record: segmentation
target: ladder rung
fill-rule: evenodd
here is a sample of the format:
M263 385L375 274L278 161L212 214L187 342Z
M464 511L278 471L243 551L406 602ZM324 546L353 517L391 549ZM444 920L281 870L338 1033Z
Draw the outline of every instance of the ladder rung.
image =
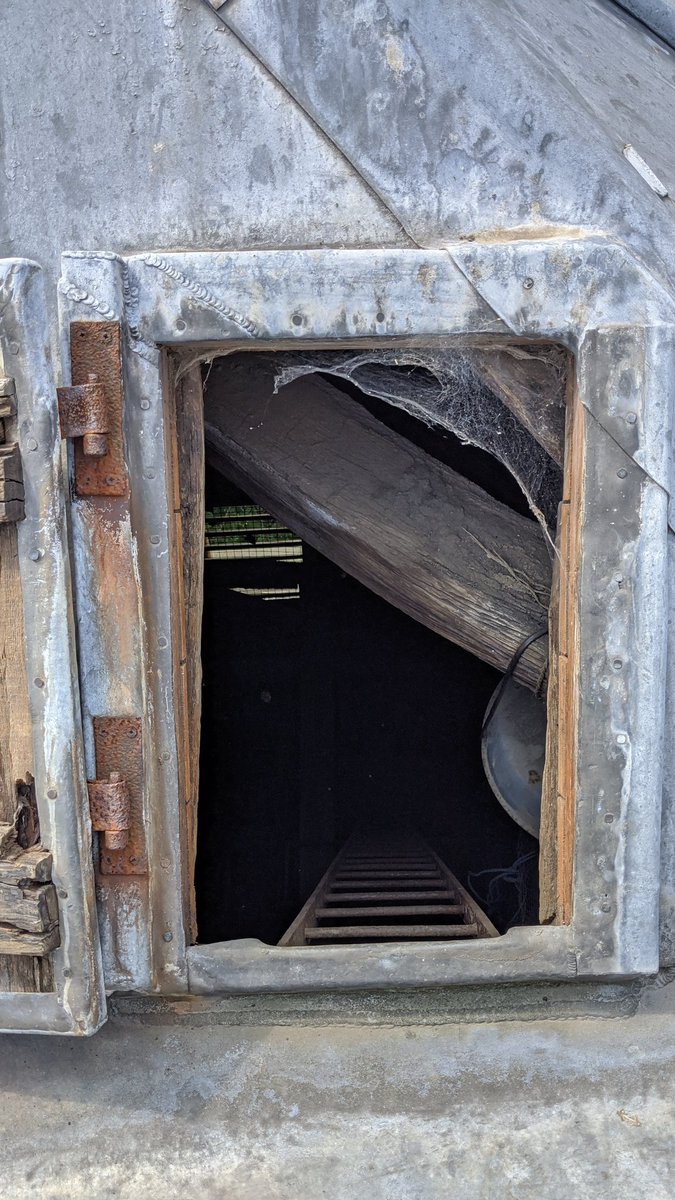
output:
M378 878L382 877L391 878L424 878L433 877L442 878L440 871L432 867L408 869L398 868L391 869L381 868L368 870L364 869L341 869L336 875L336 879L357 878Z
M305 938L309 941L329 940L386 939L407 940L405 939L443 938L448 939L477 937L478 931L477 924L459 925L422 925L400 926L390 925L376 926L362 925L337 927L309 928L305 930Z
M333 890L367 889L382 890L387 888L388 879L358 879L333 879L330 884ZM393 879L390 886L399 889L407 888L420 890L423 886L430 890L437 890L444 885L445 881L411 879L406 877Z
M424 916L437 915L456 915L464 913L464 906L458 905L400 905L345 908L337 907L317 908L315 915L317 919L352 917Z
M456 897L452 891L439 889L420 891L403 891L327 892L323 898L324 902L368 901L419 900L434 902L444 900L452 900Z

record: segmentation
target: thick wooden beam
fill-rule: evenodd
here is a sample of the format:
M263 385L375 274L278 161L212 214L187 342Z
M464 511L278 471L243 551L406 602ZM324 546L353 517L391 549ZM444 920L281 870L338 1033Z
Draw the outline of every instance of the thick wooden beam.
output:
M563 466L565 435L565 394L568 363L565 352L554 346L547 355L541 353L529 355L522 350L468 350L467 356L482 382L506 405L559 466Z
M205 404L205 431L209 460L256 500L344 570L416 620L503 671L523 639L546 625L551 572L549 555L539 526L492 499L481 489L381 424L356 402L317 376L298 380L273 395L273 368L259 360L227 366L212 378ZM540 686L546 667L546 640L540 639L522 656L514 675L533 690Z

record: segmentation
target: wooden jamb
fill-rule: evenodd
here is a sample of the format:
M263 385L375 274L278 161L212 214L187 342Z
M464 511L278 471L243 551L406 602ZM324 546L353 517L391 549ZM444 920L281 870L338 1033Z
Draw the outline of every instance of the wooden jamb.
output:
M201 658L201 635L204 576L204 538L205 518L203 393L200 362L187 366L180 355L165 353L163 357L162 387L165 406L167 471L169 490L169 530L173 643L172 652L180 803L182 892L187 942L195 942L197 935L195 877L198 814L202 671Z
M540 923L569 924L572 918L574 847L575 840L576 771L578 724L578 659L579 649L578 592L582 547L584 458L586 413L580 400L571 368L567 388L565 452L563 496L559 509L558 529L549 614L549 676L548 680L546 756L542 790L539 869L540 903Z

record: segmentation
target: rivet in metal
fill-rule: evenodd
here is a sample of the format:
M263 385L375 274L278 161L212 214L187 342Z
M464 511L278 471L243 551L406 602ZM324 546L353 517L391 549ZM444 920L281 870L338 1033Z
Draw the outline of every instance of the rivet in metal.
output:
M161 648L166 648L168 645L168 638L162 636L158 638L158 646Z
M613 660L612 665L614 669L618 671L622 669L623 665L623 660L617 657Z
M533 289L534 284L534 279L531 277L526 277L523 282L523 287L527 290Z
M155 478L155 471L151 469L144 470L144 478L151 480Z
M629 412L626 416L627 423L631 424L635 424L637 420L637 415L633 412Z
M72 978L73 974L73 971L69 968L65 968L63 972L63 976L66 978Z
M605 822L605 823L609 824L613 823L614 819L614 814L610 813L606 813L604 818Z
M68 892L64 889L59 889L58 894L61 899L67 899L68 897Z
M617 744L622 745L626 744L627 738L625 734L622 733L617 735L616 740Z
M163 934L163 940L168 943L172 941L173 940L173 936L172 932L168 931Z
M380 311L376 314L376 320L378 323L382 323L386 320L384 312Z
M160 544L160 537L157 535L152 535L150 538L150 543L154 545L156 545Z
M140 408L143 410L148 410L150 407L150 403L151 402L146 399L142 399L140 403Z
M176 322L175 325L177 331L182 332L187 328L186 322L182 319L179 318Z
M302 325L303 321L302 316L296 313L292 317L292 323L296 326Z
M601 904L600 908L603 913L609 913L611 910L611 904L606 901Z
M15 341L10 341L8 347L11 354L16 355L18 354L20 349L19 344Z
M171 758L170 752L166 751L160 752L160 761L165 762L169 762Z
M45 685L45 681L41 678L38 677L34 679L34 685L38 688L43 688Z
M44 551L41 549L33 549L29 554L30 560L34 562L40 561L44 555Z
M26 446L29 451L33 451L37 450L38 446L37 440L33 438L28 438L26 444Z
M55 788L51 788L47 790L47 797L52 800L57 798L58 794L57 790Z
M622 479L626 478L628 473L626 469L624 468L620 468L617 472L617 476Z

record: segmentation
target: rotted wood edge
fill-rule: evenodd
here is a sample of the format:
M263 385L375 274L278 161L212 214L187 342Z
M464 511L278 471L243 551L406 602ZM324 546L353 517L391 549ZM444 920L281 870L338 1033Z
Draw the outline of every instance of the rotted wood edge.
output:
M205 453L202 375L200 363L188 365L179 355L163 355L163 388L167 429L166 446L168 465L171 560L171 586L173 611L173 663L179 781L181 802L180 815L184 850L181 856L185 929L189 943L197 940L195 873L197 845L202 674L201 637L203 601L205 517Z

